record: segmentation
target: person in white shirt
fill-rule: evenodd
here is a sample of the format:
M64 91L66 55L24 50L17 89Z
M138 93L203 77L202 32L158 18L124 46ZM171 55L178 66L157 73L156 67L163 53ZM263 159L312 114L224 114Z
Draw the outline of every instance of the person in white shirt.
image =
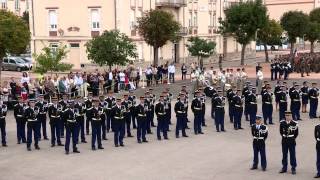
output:
M30 82L30 78L26 72L24 72L22 73L21 82L20 80L21 84L27 83L28 85Z
M120 84L120 90L124 90L125 84L125 73L122 71L121 70L119 74Z
M84 84L82 76L77 72L74 78L74 83L78 92L79 96L80 94L82 95L84 90L83 89L83 82Z
M262 88L262 85L264 77L263 75L262 68L260 68L257 73L257 83L258 81L257 86L257 92L261 92Z
M169 65L168 69L169 77L169 81L170 83L174 83L175 81L175 67L173 63Z

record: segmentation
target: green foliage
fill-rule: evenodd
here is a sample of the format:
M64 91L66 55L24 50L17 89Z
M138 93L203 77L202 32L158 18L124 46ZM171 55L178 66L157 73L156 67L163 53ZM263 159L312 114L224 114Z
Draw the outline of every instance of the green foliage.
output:
M46 47L42 49L43 52L39 54L40 55L34 54L33 56L36 62L36 66L34 70L34 72L42 74L44 74L48 72L62 72L70 70L73 66L73 64L70 64L61 62L67 55L68 51L65 49L68 47L64 46L60 46L56 51L52 51L49 47Z
M25 21L11 12L4 10L0 10L0 56L1 62L4 55L5 57L7 53L12 54L20 54L24 52L30 41L30 33L27 25Z
M320 38L320 24L316 22L309 22L307 26L306 25L306 30L305 39L311 41L309 42L314 42Z
M22 17L21 18L25 21L29 28L29 12L28 11L24 11Z
M212 41L208 41L203 39L201 39L198 37L192 37L188 39L189 44L187 46L189 53L190 51L191 56L197 57L199 58L203 58L208 57L213 54L216 46L216 43Z
M259 29L257 35L258 41L264 44L271 45L280 45L281 43L281 36L283 32L283 30L281 26L277 21L273 20L268 20L266 26L261 29Z
M126 65L126 64L129 60L129 58L135 58L137 57L136 50L136 46L128 36L127 36L123 33L121 33L117 30L113 30L109 31L105 31L101 36L96 37L89 41L86 45L87 49L88 57L92 62L98 64L99 66L103 66L106 65L110 67L113 65Z
M310 19L310 21L320 23L320 8L316 8L312 10L309 15Z
M173 41L178 40L178 33L181 27L179 23L175 20L173 15L170 13L162 10L156 9L158 10L152 10L144 15L144 16L138 19L138 26L137 26L139 33L149 45L153 46L154 50L154 64L157 64L158 60L158 48L164 46L167 42L168 41Z
M284 13L284 14L281 18L281 23L280 23L284 30L288 32L287 33L289 37L289 42L292 44L296 42L296 38L299 37L303 37L306 32L309 21L308 15L304 13L301 11L291 11Z
M243 2L242 1L237 4L233 5L225 11L225 20L219 19L221 25L219 28L221 34L232 35L236 39L238 43L242 44L241 64L244 64L244 60L245 46L251 41L255 39L256 34L257 30L262 28L266 26L267 20L267 8L263 5L261 0L257 0L253 1L249 1Z

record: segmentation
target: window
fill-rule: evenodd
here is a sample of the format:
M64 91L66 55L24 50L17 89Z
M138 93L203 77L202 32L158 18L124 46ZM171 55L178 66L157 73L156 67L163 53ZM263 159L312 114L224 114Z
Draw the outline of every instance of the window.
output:
M130 13L130 27L131 31L133 29L135 29L135 10L131 10Z
M17 64L16 63L12 58L11 60L10 58L9 63L13 64Z
M196 11L194 14L194 18L193 22L195 27L199 26L198 25L198 14Z
M15 0L15 10L20 10L20 0Z
M209 12L210 22L209 21L209 26L213 26L213 19L212 12Z
M190 12L189 15L189 21L188 19L189 23L189 27L192 27L192 12Z
M1 8L4 9L8 8L7 7L7 0L0 0L1 4Z
M130 4L132 8L135 8L135 1L137 0L130 0Z
M80 47L79 43L70 43L70 48L79 48Z
M99 31L100 29L100 17L99 10L97 9L92 9L91 12L91 27L93 31Z
M49 10L49 27L50 31L57 31L57 15L56 10Z
M56 53L59 46L58 43L51 43L49 46L51 50L51 53Z
M143 7L143 0L138 0L138 7L141 7L139 8Z
M8 59L6 58L4 58L3 63L8 63Z
M210 26L212 26L212 27L216 26L216 17L214 12L209 12L210 20Z

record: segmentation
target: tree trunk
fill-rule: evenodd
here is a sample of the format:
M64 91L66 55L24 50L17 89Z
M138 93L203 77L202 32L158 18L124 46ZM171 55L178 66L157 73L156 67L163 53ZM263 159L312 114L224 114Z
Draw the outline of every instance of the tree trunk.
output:
M246 44L242 44L241 55L241 65L244 65L244 61L245 55Z
M313 54L314 52L314 41L310 41L311 45L310 43L310 53Z
M203 69L203 59L204 58L200 57L200 66L201 72Z
M267 45L265 42L264 44L265 58L265 62L269 62L269 57L268 52Z
M290 49L291 47L290 52L290 62L293 63L294 55L294 42L291 42L290 45L291 45Z
M109 64L109 70L111 73L112 68L111 64L110 66Z
M153 45L154 53L154 60L153 65L158 65L158 47L154 46Z

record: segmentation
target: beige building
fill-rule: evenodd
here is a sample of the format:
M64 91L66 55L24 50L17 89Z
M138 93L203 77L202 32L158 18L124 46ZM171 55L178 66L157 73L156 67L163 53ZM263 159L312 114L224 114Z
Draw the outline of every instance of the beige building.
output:
M87 57L85 44L93 37L99 35L105 30L117 29L126 34L136 43L138 57L136 61L152 62L153 56L153 52L152 48L144 42L142 37L140 37L135 27L138 18L142 16L144 12L157 8L172 12L182 27L180 34L184 37L178 42L174 43L169 42L163 47L159 49L160 64L167 61L174 62L186 62L190 57L186 47L187 39L192 36L198 36L217 42L216 53L239 53L242 47L232 38L224 38L217 33L218 22L218 18L224 16L224 9L240 0L146 0L84 0L80 1L76 0L64 0L60 1L44 0L28 0L32 6L30 12L30 27L32 35L31 49L33 53L40 53L43 47L48 46L54 49L61 45L67 45L69 52L68 56L65 61L75 64L74 68L79 69L82 64L91 64ZM247 47L249 51L255 49L255 42Z
M5 9L13 12L17 15L22 16L24 12L29 10L29 1L27 0L0 0L0 9Z

